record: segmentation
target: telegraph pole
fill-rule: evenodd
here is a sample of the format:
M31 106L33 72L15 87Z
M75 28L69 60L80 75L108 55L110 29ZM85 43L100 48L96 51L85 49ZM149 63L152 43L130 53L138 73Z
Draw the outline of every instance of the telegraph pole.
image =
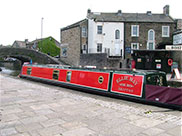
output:
M44 18L42 16L41 21L41 40L43 37L43 20Z
M42 44L43 32L43 20L44 18L42 16L41 21L41 46L42 48Z

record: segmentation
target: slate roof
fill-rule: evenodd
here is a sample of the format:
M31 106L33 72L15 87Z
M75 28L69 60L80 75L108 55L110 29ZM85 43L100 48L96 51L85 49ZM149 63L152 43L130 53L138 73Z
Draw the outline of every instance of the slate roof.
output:
M147 22L164 23L174 23L174 19L172 17L168 16L167 16L164 14L154 14L150 13L152 14L142 13L121 13L119 16L118 13L96 13L92 12L87 15L87 18L92 19L96 20L94 21L103 22Z
M73 28L78 26L85 21L87 20L85 19L82 20L70 25L60 29L63 31L71 28Z
M13 47L19 47L24 48L22 47L26 48L26 44L25 41L20 41L16 40L16 42L15 40L12 46Z
M38 42L43 40L47 38L51 38L54 39L55 43L58 47L60 47L60 43L55 39L51 36L49 36L49 37L37 39L27 43L30 45L33 45L35 42L37 45Z

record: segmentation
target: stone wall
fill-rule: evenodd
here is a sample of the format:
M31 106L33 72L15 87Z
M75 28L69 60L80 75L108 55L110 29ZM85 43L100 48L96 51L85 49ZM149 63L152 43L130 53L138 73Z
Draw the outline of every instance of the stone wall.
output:
M182 19L178 19L176 20L177 24L177 30L182 30Z
M80 48L81 46L81 50L83 45L86 45L88 49L88 21L87 20L85 21L80 24L80 26L81 30L83 26L84 27L87 29L87 36L85 37L82 36L82 33L80 33L81 41L80 46L81 44Z
M120 66L120 61L122 64L122 60L120 59L108 58L106 53L94 53L96 54L92 53L94 54L81 54L80 59L80 65L83 66L96 66L98 68L105 68L103 67L112 68L119 68Z
M75 28L66 29L68 30L61 31L61 50L62 50L61 52L60 59L65 62L69 64L74 66L78 66L79 65L80 55L80 32L81 34L80 29L80 27L73 27ZM67 55L65 56L63 56L62 52L64 47L65 48L67 49Z
M82 27L83 27L87 28L87 32L88 30L87 26L88 22L86 20L84 21L83 21L73 27L69 27L71 28L61 30L61 47L62 49L65 48L67 49L67 54L66 56L60 55L61 57L60 59L65 62L73 66L79 66L80 64L80 58L81 50L83 45L87 45L88 44L87 40L88 42L87 35L86 37L82 37Z
M149 30L152 29L155 31L155 48L157 48L162 45L169 44L171 43L172 45L172 35L175 30L175 23L170 23L172 24L166 23L126 23L125 26L125 30L128 30L126 31L125 32L125 47L131 47L131 43L139 43L139 49L147 49L148 33ZM131 25L139 25L139 37L131 37ZM170 36L168 37L162 37L162 26L170 26ZM131 54L127 53L125 55L126 58L130 58L131 56Z
M8 56L26 56L32 59L33 62L36 62L40 64L58 64L58 61L55 60L51 57L46 54L33 50L24 48L20 48L6 47L1 47L0 50L0 57L3 56L1 57Z

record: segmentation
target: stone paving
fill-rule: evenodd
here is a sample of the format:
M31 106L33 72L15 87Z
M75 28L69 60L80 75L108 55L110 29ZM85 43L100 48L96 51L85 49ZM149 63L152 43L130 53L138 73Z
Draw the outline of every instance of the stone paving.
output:
M44 84L0 74L0 136L182 136L182 127L181 112L153 106L144 105L112 98L95 95L72 90L55 86Z

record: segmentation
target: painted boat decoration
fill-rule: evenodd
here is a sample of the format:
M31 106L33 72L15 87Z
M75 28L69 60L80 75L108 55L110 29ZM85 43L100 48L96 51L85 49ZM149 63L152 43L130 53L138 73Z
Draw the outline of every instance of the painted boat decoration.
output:
M129 70L109 70L101 69L72 68L67 66L53 65L44 65L24 64L21 71L20 76L22 78L26 78L45 82L63 86L65 87L69 87L86 91L112 96L139 102L161 106L182 110L182 90L179 88L175 88L167 87L166 75L165 72L150 70L146 71L142 70L135 70L137 71Z

